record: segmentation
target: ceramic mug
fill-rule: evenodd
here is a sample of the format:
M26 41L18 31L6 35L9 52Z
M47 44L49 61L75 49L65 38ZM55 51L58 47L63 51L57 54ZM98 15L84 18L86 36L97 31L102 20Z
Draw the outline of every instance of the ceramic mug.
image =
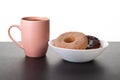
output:
M24 49L24 51L26 55L26 56L36 58L36 57L40 57L45 56L48 46L49 36L49 19L45 17L23 17L21 20L21 25L14 25L10 26L8 30L8 34L12 41L17 45L23 49ZM18 28L21 32L21 36L22 42L20 43L14 40L10 33L10 30L14 27Z

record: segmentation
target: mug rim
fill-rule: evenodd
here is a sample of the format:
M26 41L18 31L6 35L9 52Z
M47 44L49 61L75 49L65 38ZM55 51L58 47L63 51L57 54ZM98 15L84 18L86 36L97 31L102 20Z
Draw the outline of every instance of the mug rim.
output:
M41 17L33 16L27 16L29 17L24 17L20 20L31 21L49 21L49 18L45 17Z

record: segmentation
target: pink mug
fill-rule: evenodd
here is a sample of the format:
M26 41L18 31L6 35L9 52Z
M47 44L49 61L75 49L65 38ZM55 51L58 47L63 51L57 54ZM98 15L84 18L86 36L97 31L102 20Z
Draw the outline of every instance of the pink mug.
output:
M25 17L21 19L21 25L14 25L10 26L10 28L8 30L8 34L12 41L17 45L23 49L24 49L24 51L26 55L26 56L36 58L36 57L40 57L45 56L48 46L49 34L49 19L45 17ZM18 28L21 32L22 42L20 43L14 40L10 33L11 28L12 28L14 27Z

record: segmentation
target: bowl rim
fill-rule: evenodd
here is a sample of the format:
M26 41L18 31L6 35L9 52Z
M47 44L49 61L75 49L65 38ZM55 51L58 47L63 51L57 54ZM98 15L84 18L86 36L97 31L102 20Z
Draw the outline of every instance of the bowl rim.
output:
M107 47L108 47L109 44L108 41L102 40L100 38L100 42L102 45L102 47L94 49L82 49L84 50L80 49L82 50L74 49L70 49L57 47L52 44L55 39L50 40L48 42L49 46L53 47L57 49L66 50L67 50L71 51L69 50L74 51L91 51L96 50L103 49ZM104 46L103 47L103 45L104 45Z

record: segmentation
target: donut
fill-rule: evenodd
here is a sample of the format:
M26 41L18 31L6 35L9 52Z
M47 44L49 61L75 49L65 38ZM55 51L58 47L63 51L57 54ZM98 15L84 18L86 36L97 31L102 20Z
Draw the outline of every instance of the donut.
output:
M86 49L88 44L88 40L86 36L86 35L81 32L66 32L64 33L59 36L57 36L59 37L55 39L53 43L54 46L62 48L73 49Z
M101 45L100 41L97 37L89 35L87 35L88 41L88 45L86 49L95 49L100 47Z

